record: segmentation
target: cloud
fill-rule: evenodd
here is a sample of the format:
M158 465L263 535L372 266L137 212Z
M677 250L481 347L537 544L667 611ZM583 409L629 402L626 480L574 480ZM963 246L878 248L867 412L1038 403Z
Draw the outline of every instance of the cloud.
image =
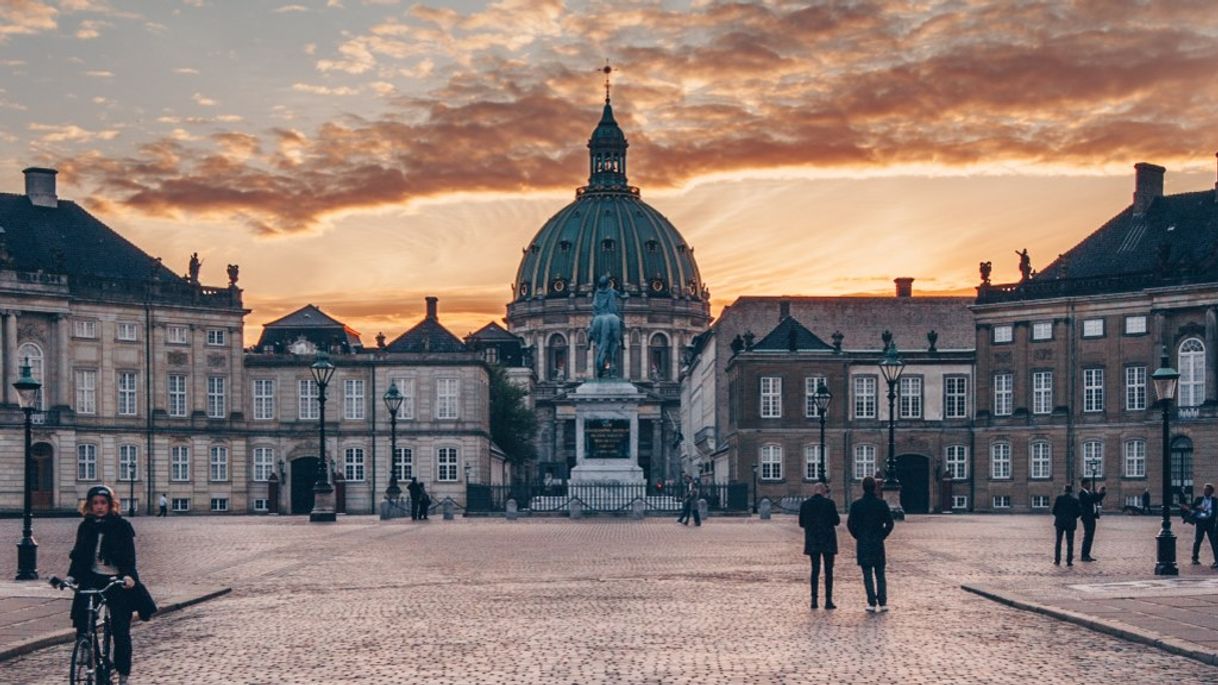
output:
M196 75L200 73L198 69L186 67L182 67L180 68L176 68L172 71L177 74L188 75Z
M37 133L41 133L39 140L50 143L71 142L75 143L86 142L91 142L95 140L112 140L120 134L117 130L111 129L96 131L90 131L74 124L56 125L39 123L35 122L28 125L28 129Z
M99 37L101 29L112 26L109 22L94 20L83 20L75 33L75 37L82 40L89 40Z
M0 42L12 35L39 33L56 29L58 25L57 20L59 10L52 6L39 0L8 0L0 4Z
M346 86L332 87L300 83L296 83L291 87L294 91L327 96L344 96L355 95L359 93L360 89Z
M271 11L274 13L305 13L310 11L308 7L297 4L291 4L287 5L283 5Z
M197 92L193 94L192 99L198 105L206 107L212 107L218 105L217 101L203 95L203 94Z
M107 70L88 70L83 73L87 76L98 78L113 78L115 74L111 71Z

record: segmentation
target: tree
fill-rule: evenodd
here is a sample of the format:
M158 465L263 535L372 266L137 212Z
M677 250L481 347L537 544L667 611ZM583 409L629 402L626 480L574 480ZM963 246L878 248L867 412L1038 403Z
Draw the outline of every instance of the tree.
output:
M490 429L492 441L506 453L508 461L514 466L519 466L536 458L536 448L533 441L538 429L536 416L528 407L525 401L529 391L510 382L504 367L493 363L490 367Z

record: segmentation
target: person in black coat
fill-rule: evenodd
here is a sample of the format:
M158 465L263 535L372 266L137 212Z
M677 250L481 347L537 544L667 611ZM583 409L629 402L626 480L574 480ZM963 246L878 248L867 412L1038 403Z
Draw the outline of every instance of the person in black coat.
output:
M1081 561L1092 562L1097 560L1091 555L1096 526L1096 522L1099 517L1098 511L1106 494L1106 488L1101 486L1097 493L1091 491L1092 481L1084 480L1078 496L1084 533L1082 542Z
M807 499L801 504L799 516L799 526L804 529L804 554L811 558L811 608L815 609L818 605L818 590L821 565L823 560L825 576L825 610L836 609L832 599L834 560L838 550L837 545L836 528L840 523L840 517L834 503L825 496L827 489L824 484L818 483L813 486L813 496Z
M887 611L886 565L885 540L894 528L894 521L888 504L877 496L875 478L867 477L862 482L863 496L851 504L847 522L847 528L856 541L856 559L862 569L868 604L867 611Z
M1190 510L1190 520L1195 526L1195 532L1191 560L1194 565L1200 564L1199 553L1203 541L1208 535L1212 554L1214 558L1213 568L1218 568L1218 544L1215 540L1216 516L1218 516L1218 498L1214 497L1214 485L1206 483L1203 489L1203 495L1194 499Z
M431 503L431 499L426 491L423 483L418 483L418 490L419 494L418 505L418 520L428 520L429 516L429 511Z
M694 520L697 527L701 525L700 513L697 504L699 490L698 485L693 478L687 475L685 479L682 511L677 521L687 526L691 515Z
M422 492L422 486L415 477L412 477L410 482L407 487L408 494L410 499L411 513L412 520L419 520L420 516L420 507Z
M1052 511L1056 533L1054 564L1059 566L1061 562L1061 550L1063 537L1065 537L1067 545L1067 566L1073 566L1074 546L1074 537L1077 526L1077 521L1081 514L1081 508L1079 502L1072 494L1072 486L1068 483L1064 488L1064 492L1055 499Z

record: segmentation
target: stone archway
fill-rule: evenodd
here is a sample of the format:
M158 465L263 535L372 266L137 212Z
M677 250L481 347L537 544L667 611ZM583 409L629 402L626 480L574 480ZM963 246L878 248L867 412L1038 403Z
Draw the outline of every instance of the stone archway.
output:
M901 491L900 496L902 509L908 514L925 514L930 512L930 461L928 457L916 454L904 454L898 456L896 460L896 475L901 485Z
M42 442L31 445L31 509L41 511L47 511L53 508L54 502L54 449L50 444Z
M314 498L313 486L317 479L319 459L315 457L300 457L290 461L290 480L291 514L308 514L313 510Z

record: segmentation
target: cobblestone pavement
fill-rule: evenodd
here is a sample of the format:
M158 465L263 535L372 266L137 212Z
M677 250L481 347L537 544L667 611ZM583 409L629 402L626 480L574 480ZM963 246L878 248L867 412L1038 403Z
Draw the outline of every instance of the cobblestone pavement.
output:
M1156 519L1114 516L1102 518L1095 553L1102 561L1069 569L1051 565L1051 519L1025 516L919 516L897 526L889 547L890 614L869 615L848 536L842 529L835 612L808 611L807 565L795 519L712 519L701 528L679 526L668 520L474 519L417 523L350 516L333 525L311 525L301 518L220 518L136 519L142 572L155 592L157 580L191 576L198 582L233 586L232 594L137 627L135 683L554 683L558 684L639 683L1071 683L1100 677L1110 682L1143 683L1169 672L1176 682L1204 682L1218 677L1218 669L1036 614L1010 608L960 590L961 582L1024 590L1148 577L1153 566ZM69 648L55 647L0 664L0 682L63 683ZM60 571L74 522L49 520L35 524L44 572ZM19 523L0 520L0 539L18 540ZM15 552L0 559L0 574L14 572ZM1213 570L1185 565L1183 574L1211 575Z

